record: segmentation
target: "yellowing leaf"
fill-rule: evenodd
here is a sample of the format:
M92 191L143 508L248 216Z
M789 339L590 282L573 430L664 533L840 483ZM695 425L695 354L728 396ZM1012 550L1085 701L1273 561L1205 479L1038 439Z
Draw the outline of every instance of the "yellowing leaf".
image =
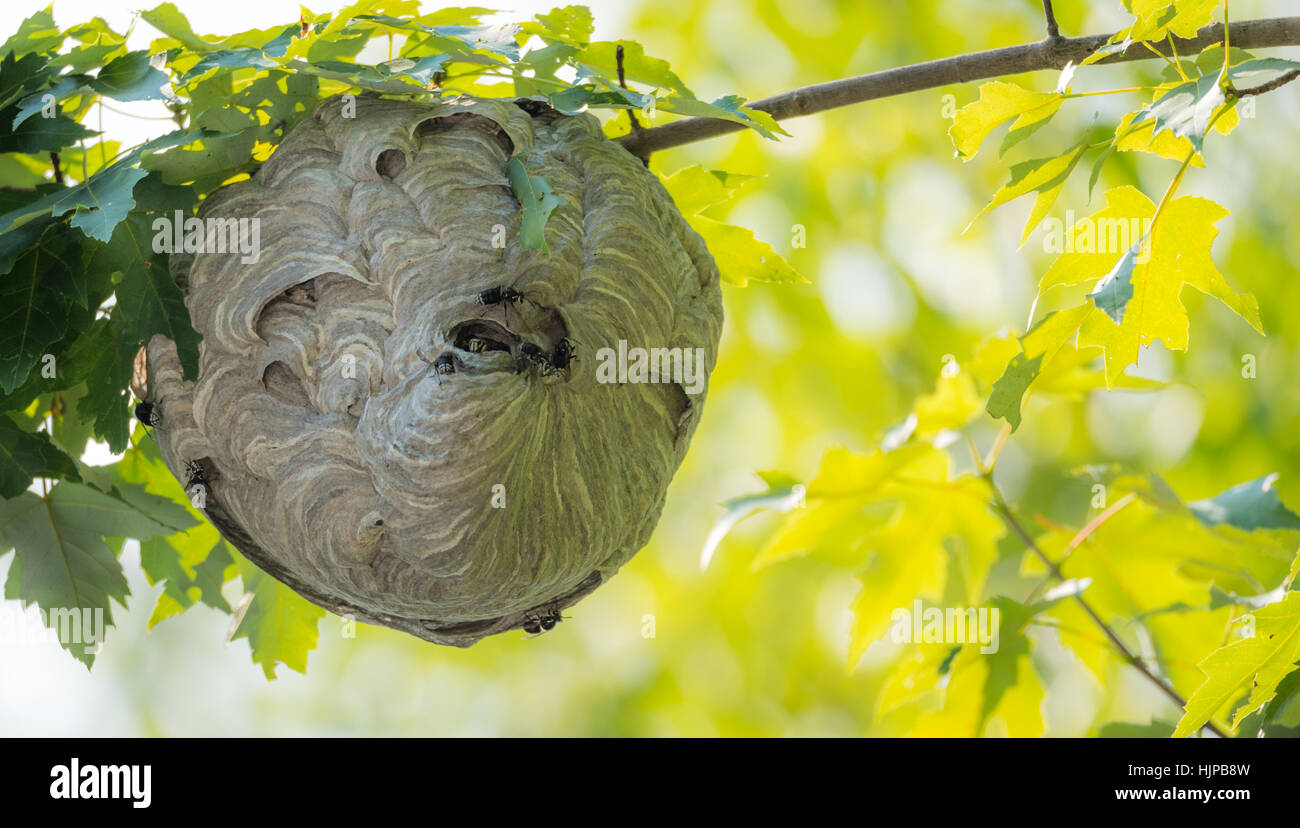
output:
M983 407L983 401L976 391L972 375L966 371L958 369L954 371L945 369L937 381L934 393L919 397L913 407L917 420L916 433L923 436L932 435L946 429L959 429L972 419Z
M977 600L996 554L997 543L1005 531L1002 522L987 509L989 494L983 481L969 477L954 479L944 484L914 485L900 474L900 485L893 490L901 505L892 522L865 539L863 546L871 555L859 579L863 588L854 600L848 665L855 666L871 643L887 631L894 609L910 608L914 599L940 600L948 576L946 541L962 544L967 571L963 573L968 599Z
M739 522L763 510L770 510L785 513L797 508L806 513L803 509L805 495L795 479L767 472L763 477L770 487L768 492L733 499L725 502L726 511L715 523L706 539L701 555L701 570L707 569L717 549L725 537Z
M1190 139L1178 136L1168 130L1161 131L1158 135L1154 134L1155 120L1145 120L1133 127L1132 123L1139 113L1128 113L1121 120L1116 130L1116 141L1114 147L1116 151L1135 151L1148 153L1182 163L1194 149ZM1223 135L1228 135L1240 124L1240 117L1234 108L1227 112L1214 122L1213 129ZM1198 152L1193 157L1191 166L1204 167L1204 161Z
M1003 330L996 335L985 340L975 347L966 367L983 385L992 385L1004 372L1008 362L1022 350L1017 336L1011 330Z
M1249 687L1250 693L1247 703L1238 708L1231 725L1235 728L1244 717L1272 699L1281 680L1294 670L1300 657L1300 593L1290 591L1282 601L1255 612L1255 636L1236 641L1210 654L1199 664L1207 679L1187 700L1186 711L1174 733L1175 737L1187 736L1199 729L1227 704Z
M1021 242L1022 246L1046 216L1057 199L1066 182L1087 149L1083 146L1078 146L1057 157L1032 160L1011 166L1011 180L998 191L976 218L1003 204L1033 192L1038 194L1025 226Z
M756 238L752 232L745 228L720 222L700 216L688 217L688 223L700 234L719 266L722 279L728 283L742 287L746 286L751 280L787 284L806 284L807 280L801 276L768 244Z
M693 216L712 206L729 201L746 185L759 177L716 170L709 170L698 164L677 171L670 176L661 176L661 181L684 216Z
M753 561L752 568L756 569L798 556L813 553L824 553L840 558L845 549L852 549L856 541L880 522L874 515L864 514L864 499L847 498L821 501L790 512L783 525L767 543ZM859 557L851 554L850 559Z
M873 535L867 542L872 554L871 560L859 577L862 587L852 605L853 618L848 665L855 666L870 645L887 631L895 608L910 608L916 598L939 601L947 572L947 556L937 524L926 520L921 510L903 508L889 526Z
M1041 736L1044 728L1041 708L1046 694L1033 668L1027 650L1008 655L998 664L972 647L963 649L951 667L952 677L944 690L942 709L920 717L909 735L917 737L961 736L972 737L987 735L1027 738Z
M1083 220L1067 232L1066 249L1040 281L1040 293L1057 286L1103 279L1138 239L1149 230L1152 234L1144 261L1136 263L1130 280L1133 292L1119 325L1103 314L1089 314L1079 330L1078 347L1098 346L1104 348L1107 385L1112 388L1127 366L1136 362L1139 347L1161 341L1171 350L1186 350L1190 325L1180 297L1184 285L1190 285L1218 299L1262 333L1257 300L1253 296L1232 290L1211 259L1211 246L1218 232L1214 225L1229 213L1213 201L1190 196L1169 201L1159 222L1152 226L1155 204L1133 187L1118 187L1107 192L1107 208Z
M905 468L910 478L937 482L945 479L950 465L944 454L926 443L912 443L890 452L879 451L869 455L852 452L841 447L829 450L824 457L818 472L808 487L808 496L825 498L867 495L873 495L887 482Z
M875 716L879 720L903 705L938 691L940 679L949 674L951 665L959 645L936 643L913 642L900 657L884 680L876 697Z
M1058 93L1036 93L1012 83L996 81L981 85L979 99L957 111L949 134L959 155L968 160L973 157L989 134L1001 124L1013 118L1012 130L1023 129L1051 117L1062 105L1065 97Z
M308 653L317 646L319 620L324 616L324 610L310 603L289 588L263 572L241 556L237 561L246 594L232 621L229 642L245 637L249 641L253 661L261 666L268 681L276 678L276 665L282 663L301 674L306 672Z
M1134 40L1151 40L1163 38L1169 33L1182 38L1194 38L1199 29L1213 22L1215 11L1223 0L1125 0L1125 5L1137 19L1130 28L1121 33Z

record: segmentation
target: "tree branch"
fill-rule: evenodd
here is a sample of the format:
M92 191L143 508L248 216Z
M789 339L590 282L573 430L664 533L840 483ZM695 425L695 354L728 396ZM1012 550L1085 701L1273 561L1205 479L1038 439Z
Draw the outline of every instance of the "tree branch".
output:
M1058 23L1055 16L1052 0L1043 0L1044 13L1045 17L1047 36L1049 40L1057 40L1061 39L1061 35Z
M1236 90L1237 97L1247 97L1261 95L1273 91L1294 81L1300 77L1300 70L1294 70L1277 78L1270 82L1252 88Z
M809 86L753 102L749 107L766 112L779 121L821 112L866 101L955 84L1064 67L1071 60L1077 64L1107 43L1112 35L1095 35L1075 38L1048 38L1043 41L940 59ZM618 141L636 156L647 157L650 153L746 129L742 124L717 119L692 117L620 137ZM1232 37L1234 47L1250 49L1300 45L1300 16L1233 22ZM1201 29L1194 39L1173 38L1173 44L1182 57L1196 54L1224 41L1224 25L1220 22ZM1172 56L1169 42L1133 45L1126 50L1101 60L1099 65Z
M1152 671L1140 657L1132 652L1123 641L1080 594L1076 593L1073 597L1089 617L1102 631L1127 664L1135 668L1181 709L1186 710L1186 701L1171 687ZM1058 564L1047 555L1017 520L989 474L985 473L985 477L993 491L995 499L994 509L1017 535L1023 544L1037 556L1047 567L1051 575L1061 583L1067 580ZM1202 727L1223 738L1229 738L1213 721L1207 721Z

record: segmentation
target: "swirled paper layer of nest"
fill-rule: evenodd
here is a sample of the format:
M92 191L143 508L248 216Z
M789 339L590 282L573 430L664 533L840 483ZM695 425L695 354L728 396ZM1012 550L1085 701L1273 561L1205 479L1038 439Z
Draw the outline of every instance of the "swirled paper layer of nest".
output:
M596 380L597 351L620 347L701 349L706 373L713 368L722 319L717 269L700 238L687 225L656 178L621 147L605 139L596 120L501 101L458 99L428 104L362 98L329 100L294 129L252 179L221 189L204 202L201 219L257 219L260 257L210 249L172 259L195 327L203 337L197 381L184 381L174 343L156 336L147 350L148 395L162 418L156 435L166 463L182 481L201 468L208 516L246 556L307 598L333 611L392 626L435 642L463 646L574 602L606 580L648 540L702 410L703 394L688 394L682 382L609 383ZM507 179L507 162L515 153L563 199L544 227L549 255L520 244L521 207ZM528 357L528 342L544 355L553 353L572 342L576 359L558 371ZM519 291L526 299L482 305L476 297L495 287Z

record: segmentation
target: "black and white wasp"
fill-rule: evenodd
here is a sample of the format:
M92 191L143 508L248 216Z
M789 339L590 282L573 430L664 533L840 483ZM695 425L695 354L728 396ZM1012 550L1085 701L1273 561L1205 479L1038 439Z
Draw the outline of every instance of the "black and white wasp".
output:
M552 606L539 613L528 613L521 628L527 633L526 640L543 634L555 628L564 618L557 607Z
M498 305L503 303L518 304L526 300L526 296L521 292L512 288L502 287L493 287L479 293L476 298L477 304L488 306Z

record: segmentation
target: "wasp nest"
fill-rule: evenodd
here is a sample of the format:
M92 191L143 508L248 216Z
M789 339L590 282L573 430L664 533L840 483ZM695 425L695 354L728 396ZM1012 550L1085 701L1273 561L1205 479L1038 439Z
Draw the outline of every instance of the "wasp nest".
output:
M718 271L703 243L644 164L605 138L591 115L567 117L529 101L455 99L430 104L335 97L292 131L254 178L221 189L204 202L200 219L256 219L260 257L214 246L172 259L195 329L203 336L197 381L184 381L174 343L159 335L147 348L147 397L160 417L156 438L171 472L200 488L205 512L226 538L263 569L310 600L336 613L393 627L437 643L468 646L486 635L535 625L598 587L648 541L702 410L704 395L680 381L618 382L597 374L599 356L636 347L698 349L706 377L713 367L722 319ZM563 199L544 226L549 255L522 246L522 207L507 178L507 161L516 154Z

